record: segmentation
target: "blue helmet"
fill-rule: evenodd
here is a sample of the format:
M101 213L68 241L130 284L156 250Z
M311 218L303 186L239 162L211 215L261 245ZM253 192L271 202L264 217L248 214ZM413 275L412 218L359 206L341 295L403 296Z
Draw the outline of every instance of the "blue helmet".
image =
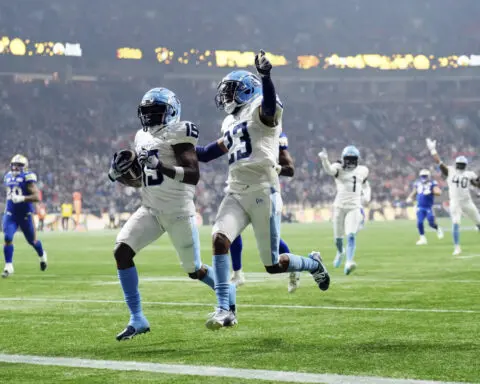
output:
M181 109L181 104L175 93L166 88L152 88L144 95L138 108L138 116L141 122L144 131L149 131L153 134L159 131L169 124L180 121Z
M215 97L216 107L223 110L229 114L233 114L237 112L239 108L250 102L255 98L262 93L261 83L258 77L252 73L244 70L236 70L224 77L217 87L217 93Z
M359 150L354 146L353 145L349 145L343 149L342 153L343 167L347 169L353 169L357 167L360 154Z
M465 170L468 164L468 161L466 157L464 156L459 156L455 159L456 169L461 170Z

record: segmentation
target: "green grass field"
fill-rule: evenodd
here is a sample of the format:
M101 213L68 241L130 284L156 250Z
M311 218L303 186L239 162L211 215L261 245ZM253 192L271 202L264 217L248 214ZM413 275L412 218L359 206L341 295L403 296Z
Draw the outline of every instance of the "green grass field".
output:
M371 223L359 234L357 252L358 269L349 277L330 266L335 253L330 225L283 225L283 237L295 253L304 254L319 248L328 264L332 279L329 291L321 292L308 274L303 274L300 288L293 294L287 294L287 276L269 276L263 272L251 231L247 231L244 238L244 267L248 282L238 290L239 326L212 333L203 326L208 313L212 311L215 303L214 293L201 283L188 279L183 273L168 238L164 238L140 253L136 258L145 313L150 321L152 332L126 342L117 342L114 337L128 322L128 313L117 278L112 252L116 232L66 233L46 233L40 235L49 256L49 269L41 273L36 256L20 235L16 238L15 275L0 281L0 354L10 354L128 361L333 374L480 383L480 234L470 230L462 233L463 258L453 258L450 232L440 242L432 232L427 233L429 246L415 247L417 236L414 222ZM147 372L0 363L0 383L144 383L262 383L266 381L222 377L192 376ZM209 228L201 228L203 262L211 263Z

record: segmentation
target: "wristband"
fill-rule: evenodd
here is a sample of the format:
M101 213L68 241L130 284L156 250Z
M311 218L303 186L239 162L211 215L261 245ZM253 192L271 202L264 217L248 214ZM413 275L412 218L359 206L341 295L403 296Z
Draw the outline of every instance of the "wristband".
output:
M174 180L181 182L183 181L184 177L184 168L182 167L178 167L176 166L172 168L174 168L175 172Z

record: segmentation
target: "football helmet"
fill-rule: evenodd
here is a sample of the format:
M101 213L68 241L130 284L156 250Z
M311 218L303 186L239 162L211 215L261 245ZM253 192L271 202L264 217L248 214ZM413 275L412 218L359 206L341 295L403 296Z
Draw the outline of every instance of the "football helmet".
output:
M149 90L143 97L137 111L140 121L144 131L148 131L152 134L156 134L168 125L180 121L181 109L181 104L175 93L166 88L159 87Z
M262 94L261 82L259 78L251 72L243 70L236 70L224 77L217 87L217 93L215 97L215 101L217 108L224 110L228 114L235 114L243 106L251 102L253 99Z
M342 157L343 167L346 169L355 169L358 165L358 161L360 156L360 152L359 151L355 146L351 145L345 147L342 152Z
M456 169L460 170L464 170L467 168L468 162L467 158L464 156L458 156L455 160Z
M27 171L28 167L28 159L24 156L20 154L16 154L11 160L10 165L11 171L14 176L15 176L25 171Z
M429 180L431 175L429 170L427 169L422 169L419 173L420 179L423 181L421 182L425 182Z

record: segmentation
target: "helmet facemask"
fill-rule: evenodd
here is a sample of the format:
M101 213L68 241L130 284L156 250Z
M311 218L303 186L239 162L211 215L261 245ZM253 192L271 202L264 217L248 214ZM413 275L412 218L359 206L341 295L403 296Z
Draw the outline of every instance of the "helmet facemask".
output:
M27 166L23 163L15 162L12 162L11 165L11 172L13 176L16 176L20 174L25 170L25 166Z
M170 124L178 120L179 116L176 109L172 105L165 103L154 102L152 103L142 103L138 108L137 113L142 125L145 132L148 131L153 134L157 133Z
M456 169L459 170L465 170L467 166L467 164L466 163L458 162L456 164Z
M241 107L250 101L252 97L253 90L240 81L234 80L225 80L220 83L217 88L217 94L215 97L215 101L217 108L224 110L228 114L235 114L238 110Z
M356 168L358 165L358 157L356 156L344 156L343 159L343 167L348 170L352 170Z

